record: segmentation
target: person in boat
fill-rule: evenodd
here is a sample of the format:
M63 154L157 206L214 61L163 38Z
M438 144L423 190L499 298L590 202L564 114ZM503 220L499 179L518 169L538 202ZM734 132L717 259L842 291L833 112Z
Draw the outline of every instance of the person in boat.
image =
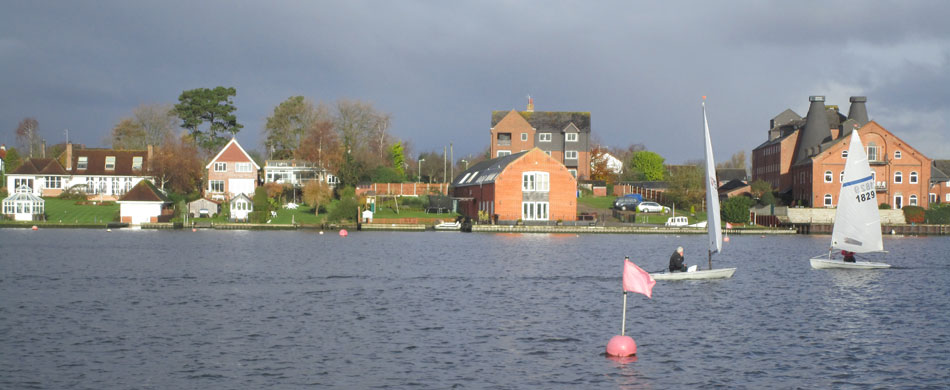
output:
M683 247L678 247L673 253L670 258L670 262L669 267L670 272L687 272L687 267L684 263L684 257L683 255L684 251Z
M855 263L856 261L854 252L846 251L843 250L842 253L844 257L843 260L844 262Z

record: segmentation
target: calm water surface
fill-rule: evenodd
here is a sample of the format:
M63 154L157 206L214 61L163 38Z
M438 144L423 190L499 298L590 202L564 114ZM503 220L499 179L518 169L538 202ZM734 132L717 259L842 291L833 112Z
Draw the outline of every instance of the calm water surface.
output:
M760 237L734 236L714 264L739 268L731 280L696 282L658 282L652 300L639 295L628 296L627 332L637 340L639 352L636 361L620 362L604 357L605 343L620 331L622 258L628 254L646 270L662 269L676 245L686 246L687 262L705 264L704 236L411 233L351 233L347 239L313 232L165 231L24 230L2 229L0 233L0 388L357 388L479 389L564 388L645 389L700 388L947 388L950 376L950 237L885 239L893 269L870 272L811 270L807 258L827 248L829 236Z

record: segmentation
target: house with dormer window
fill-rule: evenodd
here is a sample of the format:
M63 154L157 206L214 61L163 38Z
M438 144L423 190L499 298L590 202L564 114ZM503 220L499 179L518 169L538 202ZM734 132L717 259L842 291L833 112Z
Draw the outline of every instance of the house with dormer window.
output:
M258 183L258 174L260 167L233 137L206 166L208 173L208 183L205 189L205 197L214 200L228 200L239 194L245 194L252 198Z
M18 188L22 185L29 187L34 195L51 197L60 195L64 190L72 188L85 193L87 198L113 202L128 192L142 180L151 180L150 164L152 160L153 152L152 146L148 146L147 150L121 150L77 147L68 142L64 153L58 158L28 158L15 170L7 175L7 188Z
M490 151L493 158L514 154L536 147L564 165L576 179L589 179L591 165L590 146L590 112L562 112L534 111L533 99L529 98L529 102L526 111L496 111L492 112Z

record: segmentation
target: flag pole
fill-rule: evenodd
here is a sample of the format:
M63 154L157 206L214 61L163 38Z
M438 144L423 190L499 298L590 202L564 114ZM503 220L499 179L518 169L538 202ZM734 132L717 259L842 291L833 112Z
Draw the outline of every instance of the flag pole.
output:
M625 317L626 309L627 293L625 290L623 293L623 300L622 323L621 335L622 337L625 333Z

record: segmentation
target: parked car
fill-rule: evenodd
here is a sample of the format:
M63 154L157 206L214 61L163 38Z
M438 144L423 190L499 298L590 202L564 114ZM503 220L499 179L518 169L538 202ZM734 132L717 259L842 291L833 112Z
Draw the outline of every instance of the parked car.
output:
M616 209L623 210L623 211L636 209L640 201L635 198L631 197L618 197L614 202L613 207Z
M669 208L663 206L655 202L651 202L642 202L637 206L637 210L641 212L668 212Z
M664 226L673 227L680 227L689 225L687 217L683 216L676 216L668 218Z

